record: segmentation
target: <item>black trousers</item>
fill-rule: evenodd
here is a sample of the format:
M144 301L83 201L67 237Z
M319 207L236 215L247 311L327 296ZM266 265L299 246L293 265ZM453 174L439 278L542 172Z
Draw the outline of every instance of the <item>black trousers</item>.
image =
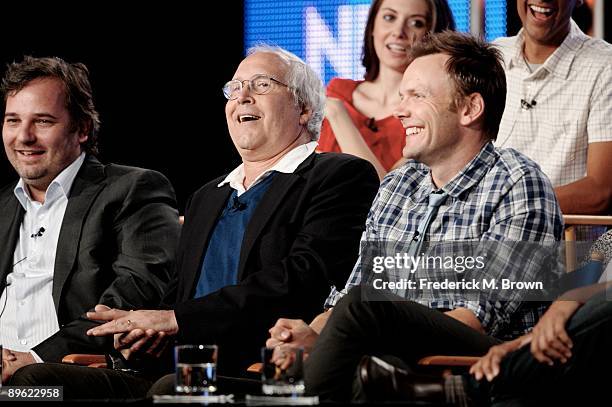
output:
M156 381L151 378L146 378L129 373L108 369L101 369L53 363L43 363L26 366L18 370L10 380L8 384L12 386L63 386L64 392L64 399L73 401L79 400L114 401L139 400L152 397L153 395L174 394L174 374L166 375ZM252 378L217 376L218 394L234 394L239 398L246 394L261 394L261 381Z
M612 289L593 297L572 316L567 325L567 331L573 341L572 356L565 364L557 363L551 366L539 362L532 356L529 345L512 353L502 362L499 375L490 385L483 381L477 383L472 377L464 376L464 383L468 394L475 400L483 400L497 407L544 405L557 403L557 405L578 405L593 402L598 405L609 398L610 377L609 372L612 361Z
M501 343L498 339L483 334L440 312L410 301L362 301L362 290L374 290L366 287L355 287L336 305L312 352L305 363L305 382L308 393L317 394L323 399L340 400L347 400L351 398L353 380L359 360L363 355L394 356L411 365L424 356L438 354L477 356L485 354L491 346ZM380 297L380 293L371 293Z
M8 385L15 386L64 386L64 400L102 400L106 401L145 398L149 389L153 383L153 380L120 371L54 363L41 363L26 366L16 371L9 381Z

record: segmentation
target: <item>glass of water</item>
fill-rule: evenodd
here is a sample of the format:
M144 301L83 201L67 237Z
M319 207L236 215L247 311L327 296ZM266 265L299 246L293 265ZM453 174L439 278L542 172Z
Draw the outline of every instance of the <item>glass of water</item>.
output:
M218 350L217 345L177 345L174 350L176 367L175 388L176 394L191 395L207 395L215 392L217 388L216 379L216 370Z
M284 396L300 396L304 394L305 389L303 377L303 355L304 353L302 348L288 348L284 349L279 347L275 348L261 348L263 366L262 375L262 391L265 395ZM289 366L283 369L275 363L283 360L288 360L291 362Z

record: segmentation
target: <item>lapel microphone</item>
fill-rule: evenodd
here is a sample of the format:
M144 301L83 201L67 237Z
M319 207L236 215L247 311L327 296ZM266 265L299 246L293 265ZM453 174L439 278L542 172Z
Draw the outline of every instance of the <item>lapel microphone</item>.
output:
M44 227L40 227L38 231L35 233L31 234L30 238L42 237L44 232L45 232L45 228Z
M528 101L524 99L521 99L521 108L525 110L529 110L536 106L537 103L536 100L531 100L531 102Z
M367 119L366 122L366 126L371 130L374 132L376 132L378 131L378 127L376 126L376 122L374 117Z

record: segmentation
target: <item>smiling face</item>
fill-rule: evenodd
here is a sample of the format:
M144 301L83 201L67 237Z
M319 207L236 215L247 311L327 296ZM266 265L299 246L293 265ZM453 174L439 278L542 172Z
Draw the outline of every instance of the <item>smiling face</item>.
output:
M247 81L259 75L264 75L272 77L281 82L286 83L287 63L275 54L264 52L260 52L251 55L244 59L234 74L233 79L244 81L242 89L237 98L233 100L228 100L225 110L228 127L232 140L243 160L250 161L260 161L269 160L293 147L308 141L310 136L305 127L308 118L306 113L302 114L295 102L293 95L287 87L271 81L272 88L267 94L259 95L251 90Z
M569 32L570 26L570 20L574 7L582 3L582 0L517 0L517 10L524 29L525 36L525 40L537 45L548 46L557 46L561 44Z
M404 157L417 160L431 167L441 164L453 155L453 151L458 143L459 114L451 109L453 105L454 86L450 77L445 70L445 64L449 57L443 54L433 54L417 58L409 65L404 74L400 87L400 95L401 101L394 114L401 121L406 133L406 144L403 151Z
M375 18L373 31L374 47L381 64L395 70L403 72L408 64L408 50L414 42L421 39L430 29L430 12L428 1L424 0L384 0Z
M19 175L31 189L44 192L53 179L79 156L81 152L81 144L87 140L87 136L79 132L78 127L73 125L69 112L66 107L65 94L64 88L59 80L50 78L35 79L29 83L22 89L16 93L7 97L3 127L3 140L5 151L9 160Z

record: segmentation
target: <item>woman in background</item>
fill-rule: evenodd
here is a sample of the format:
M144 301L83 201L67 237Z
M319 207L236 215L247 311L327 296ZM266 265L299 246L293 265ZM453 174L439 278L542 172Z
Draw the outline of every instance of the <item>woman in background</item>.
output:
M326 120L324 120L319 143L319 151L345 152L364 158L372 163L381 179L390 171L403 163L402 152L405 142L405 132L399 120L391 115L399 101L399 87L402 76L408 64L408 52L412 44L430 32L438 32L448 29L455 30L454 19L446 0L375 0L370 9L364 34L363 64L366 69L364 81L336 78L330 81L327 88Z

